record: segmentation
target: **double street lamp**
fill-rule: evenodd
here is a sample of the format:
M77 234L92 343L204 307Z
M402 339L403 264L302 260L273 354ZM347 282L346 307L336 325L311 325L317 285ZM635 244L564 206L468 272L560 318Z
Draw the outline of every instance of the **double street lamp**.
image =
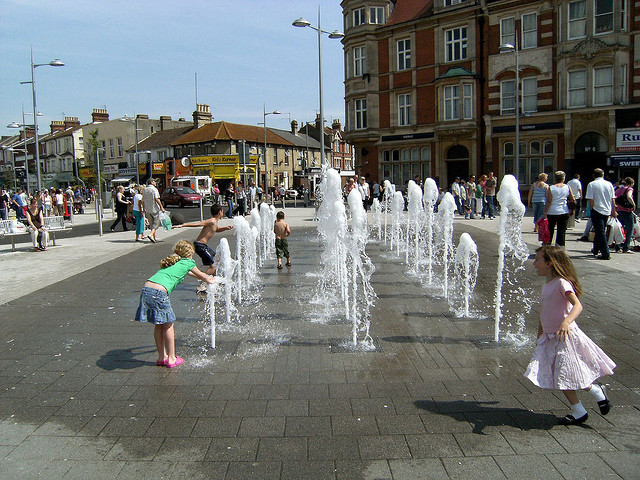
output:
M318 21L317 26L313 26L310 22L303 18L299 18L292 22L292 25L298 27L309 27L317 32L318 40L318 65L319 87L319 103L320 127L319 138L321 146L321 164L324 168L326 165L326 160L324 138L324 118L323 95L322 59L322 52L321 43L322 33L327 34L330 39L339 39L344 37L344 33L335 30L331 32L323 30L322 31L320 19L320 8L318 5Z
M134 160L135 158L136 176L136 185L140 185L139 167L138 144L138 131L142 131L138 127L138 117L137 115L132 119L126 115L119 120L129 122L134 122L135 142L135 155Z
M264 138L264 150L263 155L265 166L265 177L264 188L265 190L264 194L266 200L268 197L269 192L268 187L268 176L269 178L267 155L267 132L266 119L267 115L278 115L282 113L277 110L270 112L266 112L266 107L263 103L263 116ZM260 182L260 163L258 160L257 174L258 172L258 182Z
M39 192L41 189L41 172L39 150L37 115L37 111L36 92L34 72L35 68L42 66L62 67L66 65L59 59L55 59L48 63L38 64L34 64L33 59L33 51L31 48L31 81L24 81L19 83L24 84L32 84L33 113L34 119L35 154L37 174L37 188ZM27 180L27 186L28 184L28 178Z
M499 50L502 53L508 53L513 52L515 55L515 131L515 160L514 171L519 167L520 145L520 90L519 86L520 74L519 65L517 32L516 32L514 45L507 43L500 45Z
M13 122L6 127L9 128L22 128L23 140L23 149L10 149L13 151L18 151L24 153L24 163L26 183L26 193L29 194L30 193L29 182L29 173L27 153L27 136L26 129L29 127L33 127L35 130L35 125L29 125L25 123L25 115L32 115L29 113L25 113L23 108L22 115L22 124L18 124L17 122ZM36 118L43 115L41 113L37 113ZM36 142L35 150L38 151ZM14 158L14 169L15 167L15 156Z

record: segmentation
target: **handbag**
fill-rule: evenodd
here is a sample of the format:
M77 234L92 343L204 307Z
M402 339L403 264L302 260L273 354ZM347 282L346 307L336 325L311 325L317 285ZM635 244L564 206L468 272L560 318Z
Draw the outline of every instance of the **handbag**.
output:
M567 197L567 206L569 210L569 216L574 215L576 208L576 204L575 200L571 199L572 198Z
M548 245L551 241L551 237L548 225L548 219L542 218L537 222L538 230L538 240Z
M615 200L617 205L622 207L631 209L634 205L630 202L627 196L628 188L619 196L617 196Z

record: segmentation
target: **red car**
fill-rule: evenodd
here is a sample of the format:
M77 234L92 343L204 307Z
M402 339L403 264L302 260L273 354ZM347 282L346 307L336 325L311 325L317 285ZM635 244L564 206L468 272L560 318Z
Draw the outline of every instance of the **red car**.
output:
M177 205L182 208L187 205L199 205L202 196L189 187L167 187L161 195L161 200L164 205Z

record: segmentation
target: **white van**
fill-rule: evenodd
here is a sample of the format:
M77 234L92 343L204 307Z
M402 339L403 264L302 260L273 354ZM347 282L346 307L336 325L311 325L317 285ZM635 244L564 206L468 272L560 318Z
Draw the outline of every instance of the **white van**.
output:
M205 201L210 201L212 196L212 179L208 176L179 176L171 179L170 184L172 186L184 186L192 189L201 195Z

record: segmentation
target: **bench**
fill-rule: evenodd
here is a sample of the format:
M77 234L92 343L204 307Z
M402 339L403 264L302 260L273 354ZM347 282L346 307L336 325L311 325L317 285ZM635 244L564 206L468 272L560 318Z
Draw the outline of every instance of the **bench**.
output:
M44 224L52 240L52 245L56 247L55 238L55 232L68 231L72 229L72 227L64 224L64 216L50 216L48 217L44 217Z
M50 216L48 217L44 217L44 225L48 232L51 238L53 246L56 246L55 239L55 232L68 231L72 229L72 227L65 225L63 216ZM0 220L0 237L11 237L12 251L16 251L14 237L26 234L29 234L29 230L25 228L14 232L12 229L12 220Z

